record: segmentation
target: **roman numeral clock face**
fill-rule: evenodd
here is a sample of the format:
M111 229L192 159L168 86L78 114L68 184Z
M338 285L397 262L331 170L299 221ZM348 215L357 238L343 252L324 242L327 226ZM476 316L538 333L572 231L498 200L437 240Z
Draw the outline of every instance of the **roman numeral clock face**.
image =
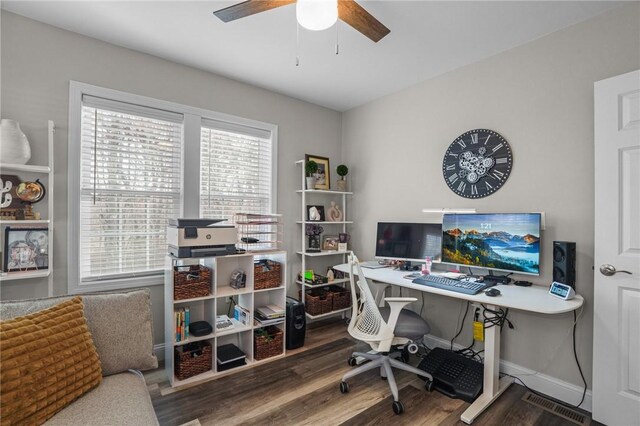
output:
M460 196L468 198L480 198L485 197L495 192L505 183L511 172L513 160L512 152L507 141L499 133L486 129L475 129L461 135L453 141L447 150L443 159L443 176L450 189Z

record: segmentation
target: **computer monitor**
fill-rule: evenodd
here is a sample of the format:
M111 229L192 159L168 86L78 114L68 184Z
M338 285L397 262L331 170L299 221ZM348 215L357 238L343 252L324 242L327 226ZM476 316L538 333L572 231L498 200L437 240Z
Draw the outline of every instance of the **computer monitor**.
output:
M432 257L433 261L439 262L441 257L442 225L439 223L435 224L431 223L413 223L379 222L377 225L376 248L375 257L378 259L389 259L411 261L424 261L426 256Z
M479 214L443 214L442 262L451 264L524 274L539 275L541 213L501 213Z

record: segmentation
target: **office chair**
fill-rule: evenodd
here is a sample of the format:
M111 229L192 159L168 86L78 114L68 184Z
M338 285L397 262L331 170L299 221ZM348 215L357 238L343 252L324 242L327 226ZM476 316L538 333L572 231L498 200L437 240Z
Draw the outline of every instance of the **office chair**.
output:
M370 362L355 368L343 375L340 387L341 392L346 394L349 390L348 379L370 370L379 368L381 377L387 380L394 400L392 406L394 414L402 414L404 408L398 397L398 390L391 366L427 378L426 389L432 390L433 379L431 375L424 371L404 363L396 358L401 353L397 350L399 346L407 345L429 333L430 327L424 319L414 312L402 307L418 299L411 297L390 297L383 299L390 307L378 308L356 256L352 253L349 257L350 271L350 283L353 305L351 318L348 329L349 334L356 339L367 343L376 353L353 352L348 365L354 365L355 356L364 358ZM357 268L357 285L360 295L356 297L356 280L353 267Z

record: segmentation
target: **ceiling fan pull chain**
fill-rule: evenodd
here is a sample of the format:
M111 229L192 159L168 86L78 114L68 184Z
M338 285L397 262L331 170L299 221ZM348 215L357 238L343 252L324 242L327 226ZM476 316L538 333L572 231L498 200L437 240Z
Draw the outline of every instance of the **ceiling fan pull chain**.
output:
M339 55L339 20L337 20L335 25L336 27L336 41L335 54L338 55Z
M300 26L296 19L296 67L298 67L300 63L299 54L299 28Z

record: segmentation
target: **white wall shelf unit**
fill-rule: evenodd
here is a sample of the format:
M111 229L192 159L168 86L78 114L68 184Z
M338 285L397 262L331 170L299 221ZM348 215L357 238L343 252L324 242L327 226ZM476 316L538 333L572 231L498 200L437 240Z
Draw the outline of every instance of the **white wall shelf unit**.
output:
M213 379L237 372L258 364L282 357L285 353L286 332L284 319L274 325L283 332L283 347L280 355L261 360L255 359L253 338L255 330L265 328L255 320L256 309L265 305L274 304L285 309L287 270L287 253L283 251L265 251L226 256L191 258L177 258L170 256L166 257L165 278L165 368L172 387L179 387L184 385ZM174 348L187 344L206 340L212 345L212 368L208 371L179 381L174 372L175 365ZM188 299L174 300L174 267L198 264L205 266L211 270L210 295ZM198 321L207 321L214 327L213 332L205 336L190 336L187 340L176 341L176 327L174 314L176 309L189 306L191 323ZM281 281L277 287L255 290L254 261L267 259L281 264ZM236 344L246 355L246 365L219 372L216 361L217 348L228 343ZM243 324L233 318L233 309L230 304L229 298L250 312L248 324ZM229 286L232 274L239 269L246 273L246 284L245 288L235 289ZM234 328L216 330L215 321L217 315L229 315Z
M0 272L0 283L10 281L48 277L47 284L47 296L53 296L53 271L54 227L54 145L55 123L49 119L47 125L48 147L48 165L16 164L0 163L0 174L18 174L23 181L32 181L38 179L44 179L43 184L46 190L45 197L33 209L41 215L41 219L33 220L12 220L0 219L0 251L4 250L5 240L5 231L7 227L14 228L48 228L47 257L47 269L5 272L4 259L0 260L1 265Z
M301 272L308 270L311 263L315 266L322 263L322 270L314 270L314 273L324 275L329 267L340 262L346 262L351 250L322 250L318 252L308 252L308 238L305 232L306 225L321 225L324 229L324 235L334 235L347 232L347 226L355 222L348 220L347 207L347 197L354 194L350 191L345 191L310 189L306 189L304 160L298 160L295 164L301 167L301 188L295 192L301 195L301 218L296 223L301 226L301 249L296 253L301 256ZM325 215L332 200L342 209L343 221L309 221L307 217L307 205L325 205ZM330 282L316 285L303 282L299 279L295 279L296 283L301 286L301 301L305 303L306 295L306 290L321 288L331 285L338 285L343 286L350 281L346 279L335 279ZM330 312L318 315L305 314L309 320L318 319L340 314L344 315L350 308L337 309ZM340 255L340 259L334 259Z

